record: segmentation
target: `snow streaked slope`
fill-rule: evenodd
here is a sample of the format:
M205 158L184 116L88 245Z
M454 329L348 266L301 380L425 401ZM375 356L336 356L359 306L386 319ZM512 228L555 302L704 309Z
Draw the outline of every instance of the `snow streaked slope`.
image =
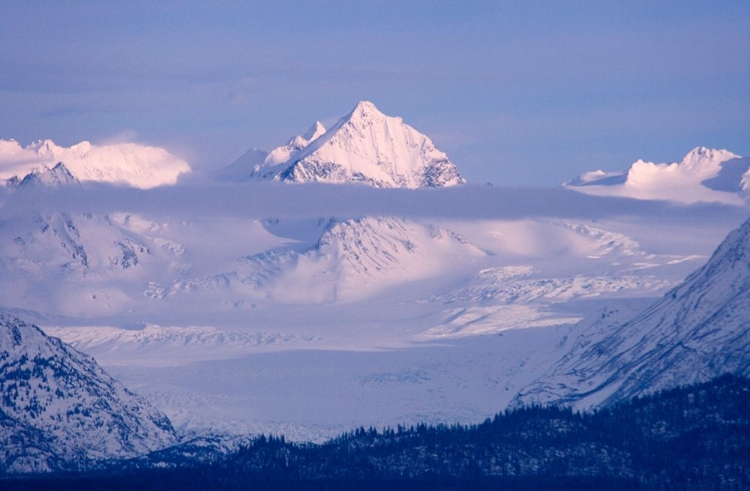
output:
M572 348L550 373L521 393L520 401L552 401L584 407L612 402L679 385L705 381L727 372L745 376L750 375L750 254L750 219L739 228L729 234L707 263L648 309L624 323L615 324L599 321L580 334Z
M319 122L305 136L292 139L286 146L278 148L271 152L262 165L257 166L253 175L256 179L271 179L294 182L358 183L378 187L418 188L451 186L465 183L456 167L445 154L437 149L429 138L404 123L401 118L386 116L377 109L372 102L362 101L347 115L339 120L331 129L324 133Z
M0 386L4 397L0 401L0 416L15 423L10 432L0 432L3 450L0 454L0 469L6 472L38 472L81 469L103 459L133 457L177 443L174 431L169 420L142 398L130 392L101 369L93 359L67 346L58 339L49 337L36 327L6 314L0 313Z
M50 140L41 140L24 147L14 140L0 140L0 178L9 179L15 176L21 176L33 171L42 171L62 162L78 180L123 184L144 189L164 185L175 184L180 174L190 172L189 164L161 148L130 143L106 145L95 145L85 141L69 147L60 147Z
M617 196L649 200L666 200L685 204L701 202L719 202L729 204L742 205L744 194L748 188L750 180L750 161L728 151L697 147L689 152L679 163L659 164L638 160L625 172L608 172L599 171L587 172L563 186L584 193L600 196Z
M113 223L107 215L83 214L72 214L65 212L29 212L6 221L3 225L4 236L0 243L0 271L6 280L0 284L5 306L21 307L42 311L54 311L66 315L89 315L96 312L118 311L128 305L130 293L127 283L134 281L144 281L147 273L142 263L156 264L148 260L157 252L162 259L169 253L163 253L138 236L130 233Z

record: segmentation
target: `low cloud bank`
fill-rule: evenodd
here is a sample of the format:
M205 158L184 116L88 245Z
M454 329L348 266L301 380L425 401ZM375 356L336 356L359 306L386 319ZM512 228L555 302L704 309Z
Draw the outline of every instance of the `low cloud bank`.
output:
M683 206L657 201L645 201L623 198L590 196L560 188L503 188L487 186L464 186L453 188L415 190L377 189L354 185L255 183L247 184L195 183L144 190L112 185L88 183L83 185L48 189L22 189L15 191L5 190L0 197L3 202L0 215L8 216L29 210L46 211L65 211L79 213L107 213L120 212L141 213L154 216L170 216L187 219L191 217L234 216L249 218L319 217L396 216L406 218L477 219L518 219L530 217L577 217L591 220L631 215L670 220L685 218L710 220L718 215L735 215L740 219L748 214L748 208L713 204Z

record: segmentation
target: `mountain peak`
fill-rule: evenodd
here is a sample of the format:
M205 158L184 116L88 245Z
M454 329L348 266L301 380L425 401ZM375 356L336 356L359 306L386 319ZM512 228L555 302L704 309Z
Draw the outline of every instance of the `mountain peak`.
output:
M692 166L704 166L706 165L717 166L723 162L741 157L725 149L713 149L701 146L699 146L689 151L678 165L691 167Z
M53 168L57 162L64 162L65 166L78 180L122 184L145 189L168 184L175 184L180 174L190 172L190 167L187 162L171 154L166 149L131 143L123 143L99 145L84 141L69 147L59 146L51 140L37 140L24 148L14 141L0 140L0 178L9 179L14 175L23 176L34 170L42 171Z
M316 121L301 137L309 143L315 140L326 132L326 129L320 121Z
M375 120L387 117L375 106L375 104L369 101L360 101L345 119L350 121L365 120Z
M47 188L58 187L68 185L80 185L80 181L73 175L63 162L59 162L52 168L45 168L42 170L35 170L26 175L23 179L19 179L16 175L6 181L7 186L11 188L25 189L35 187L43 187Z
M293 182L357 183L375 187L416 188L452 186L465 183L456 167L443 152L439 151L428 137L403 122L402 118L387 116L379 111L371 101L360 101L352 111L342 118L328 131L318 122L304 135L293 138L287 145L272 150L262 163L254 167L251 177L260 180L269 179Z

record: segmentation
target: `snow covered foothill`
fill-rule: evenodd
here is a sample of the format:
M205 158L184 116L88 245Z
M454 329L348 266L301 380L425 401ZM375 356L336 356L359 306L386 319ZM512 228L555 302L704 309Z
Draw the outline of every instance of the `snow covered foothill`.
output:
M0 140L0 179L20 180L29 173L41 173L54 168L61 161L72 175L81 182L91 181L126 185L143 189L175 184L180 174L187 173L191 170L189 164L162 148L131 143L96 145L86 141L67 147L60 146L49 140L40 140L25 146L14 140Z
M134 457L175 444L177 439L170 421L144 399L130 392L98 366L94 359L45 334L38 328L8 314L0 313L0 386L3 396L0 400L0 418L4 428L0 435L3 450L0 454L0 473L24 473L87 469L106 459Z
M734 205L744 205L750 183L750 159L743 158L729 151L695 147L680 162L660 164L639 160L632 164L628 170L623 172L612 172L596 171L584 173L577 178L564 184L565 188L588 194L600 196L618 196L644 200L663 200L686 204L704 202L716 202Z

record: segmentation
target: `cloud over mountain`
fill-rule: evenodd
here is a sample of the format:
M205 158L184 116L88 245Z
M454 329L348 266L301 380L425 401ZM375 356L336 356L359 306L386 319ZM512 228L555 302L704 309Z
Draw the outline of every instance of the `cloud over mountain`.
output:
M0 179L21 178L34 171L39 172L53 168L57 163L63 162L77 180L121 184L144 189L176 183L179 174L191 172L188 163L161 148L131 143L124 143L105 145L97 145L84 141L70 147L62 147L49 140L39 140L24 147L19 142L12 140L0 140Z

